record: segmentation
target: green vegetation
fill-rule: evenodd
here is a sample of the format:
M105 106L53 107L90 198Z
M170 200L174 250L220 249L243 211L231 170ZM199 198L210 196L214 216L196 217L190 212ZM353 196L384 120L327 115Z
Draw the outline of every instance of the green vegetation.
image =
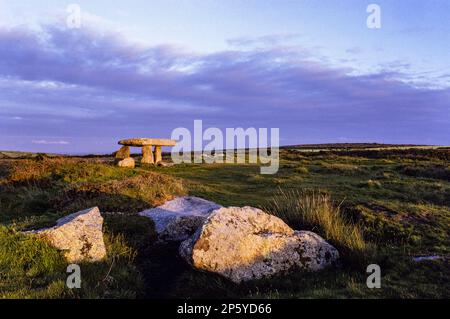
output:
M450 245L450 182L449 175L450 149L443 148L429 149L384 149L379 145L362 148L330 146L308 151L294 147L281 149L280 171L274 175L261 175L257 165L243 164L183 164L170 167L141 167L126 169L115 167L111 157L92 157L88 158L35 156L31 159L9 157L0 161L0 282L0 297L17 298L102 298L195 297L342 298L390 297L401 298L448 298L450 289L449 263ZM155 243L156 238L151 221L135 213L157 205L175 196L184 194L196 195L229 206L251 205L262 208L279 216L295 229L309 229L317 232L338 247L343 258L342 266L315 274L296 273L239 285L235 285L216 275L194 271L177 256L177 245ZM105 241L109 256L104 262L82 265L82 289L68 290L65 285L67 263L56 250L38 239L19 232L51 225L60 217L91 206L99 206L105 219ZM382 271L382 289L367 289L365 267L371 263L380 264ZM440 255L440 260L413 262L412 256Z
M25 235L7 227L0 226L0 298L78 298L82 297L91 298L136 298L143 291L142 280L133 262L136 253L132 248L126 245L122 235L115 236L105 235L105 241L108 251L108 258L102 262L80 265L82 272L82 288L70 290L66 286L66 271L67 263L61 253L51 247L44 241L29 235Z
M308 168L307 168L303 166L299 166L294 169L294 170L296 173L303 174L308 174L309 172Z
M51 159L45 158L38 160L18 160L6 163L9 169L0 183L2 194L0 198L1 207L0 222L19 221L23 223L30 219L30 226L39 226L34 224L38 218L44 224L52 223L59 217L89 207L98 206L103 213L109 211L135 213L147 208L159 205L174 196L184 194L185 192L181 181L166 175L140 170L123 170L114 166L112 162L98 159L60 158Z
M349 266L362 266L366 265L365 258L369 253L369 248L364 240L361 228L350 220L346 219L341 212L339 207L333 204L329 195L320 192L304 190L300 191L296 190L292 190L284 191L280 189L277 195L262 209L281 218L290 226L294 229L309 230L317 233L337 247L340 252L341 256ZM357 260L360 264L354 265Z

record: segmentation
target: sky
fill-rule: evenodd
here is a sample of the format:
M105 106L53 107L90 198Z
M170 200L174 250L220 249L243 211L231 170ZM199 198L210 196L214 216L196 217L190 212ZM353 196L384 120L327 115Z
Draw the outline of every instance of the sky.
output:
M100 0L80 1L44 1L0 0L0 150L12 150L69 153L103 153L115 150L119 139L134 137L153 137L168 138L176 127L192 129L194 119L203 120L203 127L280 128L280 145L340 142L366 142L450 145L450 2L446 0L423 1L419 0L378 1L350 0L293 1L232 0L224 1L202 0L129 0L118 3ZM381 28L367 28L367 6L373 3L380 7ZM80 28L70 28L66 21L71 17L67 9L73 3L81 9Z

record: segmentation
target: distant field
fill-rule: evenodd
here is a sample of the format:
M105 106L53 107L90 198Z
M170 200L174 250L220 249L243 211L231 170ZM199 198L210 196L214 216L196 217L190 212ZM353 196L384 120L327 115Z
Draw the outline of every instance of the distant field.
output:
M375 150L406 150L411 149L416 150L421 149L428 150L448 148L449 147L443 146L419 145L407 145L385 144L320 144L316 145L306 145L286 146L282 146L281 149L294 149L302 152L334 151L365 150L377 151Z
M104 214L107 246L110 258L103 263L82 266L89 281L79 292L67 291L64 285L64 260L29 258L25 266L0 244L0 274L4 280L0 280L0 297L46 297L53 298L108 297L145 298L183 297L222 298L226 297L249 298L450 298L450 148L430 146L381 145L376 144L331 144L282 147L280 169L276 175L261 175L257 164L182 164L171 167L137 167L133 170L115 167L111 156L85 157L49 157L25 153L15 158L8 151L0 162L0 226L0 240L19 245L23 242L12 238L15 231L32 229L52 225L57 218L87 207L98 206ZM349 251L340 267L315 274L299 273L238 285L233 284L218 276L192 270L177 255L177 246L156 244L152 223L145 218L137 216L137 212L157 205L174 196L186 194L195 195L227 205L266 207L272 198L280 198L280 191L306 190L329 194L335 204L340 206L345 218L361 226L368 251L358 252ZM382 271L382 289L367 289L365 266L370 263L380 264ZM414 256L440 256L437 260L415 262ZM103 279L110 269L114 281L107 282ZM32 245L37 257L43 247ZM40 256L54 256L48 251ZM313 230L324 236L319 228ZM122 211L123 215L111 214Z
M33 158L38 157L41 153L24 152L14 151L0 151L0 159L14 159L29 158ZM53 157L58 156L57 154L47 153L42 153L49 157Z
M329 144L309 144L295 145L281 146L280 149L287 150L297 150L303 152L335 151L362 150L379 150L424 149L441 149L450 148L450 146L415 145L411 144L389 144L367 143L331 143ZM64 156L71 156L62 154L48 153L20 152L19 151L0 151L0 159L17 159L34 158L41 155L45 155L49 157ZM96 157L107 156L110 154L96 155L77 155L72 156L91 157ZM139 151L134 153L138 155Z
M287 146L283 146L282 148L308 149L338 149L336 150L343 149L376 149L385 148L383 149L390 148L434 148L439 146L428 145L408 144L392 144L370 143L328 143L326 144L303 144Z

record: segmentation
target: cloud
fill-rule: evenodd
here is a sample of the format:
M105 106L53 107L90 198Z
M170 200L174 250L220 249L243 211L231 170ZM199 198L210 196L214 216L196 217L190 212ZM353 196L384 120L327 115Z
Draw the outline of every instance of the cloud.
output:
M203 119L205 123L223 127L249 126L280 127L283 139L293 141L329 141L336 136L345 136L349 139L358 140L421 142L448 143L448 129L450 122L449 108L450 92L448 88L432 89L432 79L421 81L421 86L408 84L401 68L386 65L377 73L355 75L352 69L343 69L324 62L318 62L313 52L292 47L278 45L277 40L269 37L262 41L273 45L202 54L172 45L147 46L129 40L118 33L92 28L68 29L54 25L42 25L40 31L21 28L0 28L0 132L5 138L19 135L36 136L67 136L86 139L110 139L113 146L117 137L145 135L167 136L174 127L191 125L193 119ZM23 117L23 121L7 121L13 116Z
M32 143L35 144L53 145L66 145L71 144L67 141L59 140L54 141L42 140L33 140Z
M281 33L279 34L273 34L265 35L257 37L240 37L227 39L226 41L228 45L238 47L244 47L261 46L265 47L270 46L284 45L300 38L302 34L298 33Z
M346 50L346 53L353 54L357 55L362 53L363 51L363 49L359 47L351 47Z

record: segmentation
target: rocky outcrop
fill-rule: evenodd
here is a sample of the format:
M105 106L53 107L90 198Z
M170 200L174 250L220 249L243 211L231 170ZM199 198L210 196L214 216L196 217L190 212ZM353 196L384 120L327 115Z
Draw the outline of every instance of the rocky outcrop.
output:
M231 207L215 210L193 236L180 244L180 255L196 269L214 272L222 275L237 283L244 281L266 277L296 269L301 269L315 271L325 268L337 260L339 255L336 249L315 233L307 231L294 231L280 219L253 207Z
M51 245L63 251L66 258L69 262L90 261L98 261L102 259L106 256L106 249L104 244L102 231L103 219L98 208L94 207L64 217L58 220L56 226L31 232L49 241Z
M160 206L140 212L139 215L151 218L154 222L156 231L160 240L165 241L181 241L186 239L196 231L203 223L213 210L223 207L216 203L192 196L186 196L184 197L178 197Z

